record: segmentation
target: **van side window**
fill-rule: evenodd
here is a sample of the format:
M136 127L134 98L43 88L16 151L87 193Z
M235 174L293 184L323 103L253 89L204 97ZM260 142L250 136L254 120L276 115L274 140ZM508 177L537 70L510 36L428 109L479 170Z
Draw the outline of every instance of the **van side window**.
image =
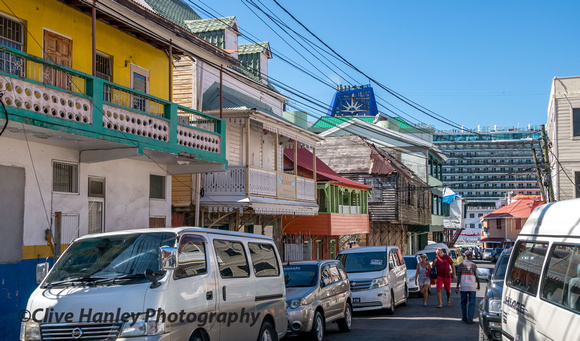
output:
M392 250L389 254L389 270L393 270L397 264L396 259L395 253Z
M338 282L341 280L339 272L336 266L334 265L330 265L329 268L329 273L331 280L332 283Z
M178 251L178 259L179 265L175 273L175 278L178 279L203 274L207 273L207 265L205 244L205 240L203 237L195 235L183 235L180 240Z
M230 278L249 277L249 267L245 251L242 243L233 241L223 240L214 240L214 246L219 267L219 271L222 278Z
M258 277L272 277L279 276L280 273L279 266L274 248L271 244L252 243L248 243L248 247L250 252L255 276Z
M542 298L557 305L567 308L576 312L580 312L580 244L574 245L569 245L555 244L549 258L549 265L541 293Z
M507 285L535 296L539 285L540 274L547 250L548 244L546 243L529 242L523 241L515 245L512 257L513 265L506 277Z

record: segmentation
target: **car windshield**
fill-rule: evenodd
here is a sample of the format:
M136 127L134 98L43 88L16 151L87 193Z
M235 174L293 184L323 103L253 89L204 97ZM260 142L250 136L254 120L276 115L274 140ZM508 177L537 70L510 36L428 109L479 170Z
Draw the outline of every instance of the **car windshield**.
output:
M425 253L427 256L427 260L428 262L432 262L434 259L436 255L436 252L432 251L434 252L420 252L418 255Z
M506 271L508 262L509 260L509 255L505 254L498 262L495 267L493 275L494 279L503 279L505 276Z
M314 265L290 265L282 267L284 268L286 287L311 287L315 286L318 278L318 266Z
M490 248L486 248L485 250L484 248L484 252L491 252L494 250Z
M378 252L364 252L348 253L340 254L338 258L345 268L348 273L379 271L380 271L386 268L386 259L387 253L383 251Z
M404 256L404 261L406 265L406 268L411 270L415 270L418 264L417 259L415 256Z
M176 233L163 233L138 233L103 236L78 240L70 245L47 277L44 285L47 286L60 284L67 285L77 282L83 283L120 278L145 278L144 273L149 269L155 272L159 271L159 246L173 246L176 238ZM161 245L165 241L165 245Z

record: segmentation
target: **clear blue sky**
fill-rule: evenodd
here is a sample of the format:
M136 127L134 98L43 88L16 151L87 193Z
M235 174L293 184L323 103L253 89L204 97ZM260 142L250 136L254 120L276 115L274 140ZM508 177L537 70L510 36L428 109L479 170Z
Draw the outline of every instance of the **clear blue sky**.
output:
M482 125L514 126L545 123L552 78L580 75L580 1L412 1L278 0L281 4L312 31L355 66L392 89L453 122L472 128ZM216 11L225 16L236 16L241 29L253 35L260 41L269 41L274 52L285 56L306 67L329 82L337 82L340 78L317 61L263 15L261 17L297 49L297 53L263 23L239 0L214 1L204 0L185 0ZM297 71L275 55L269 64L269 75L329 105L336 90ZM434 124L439 130L452 128L404 104L373 84L379 103L390 108L412 123L419 121ZM303 34L308 35L271 0L252 0L261 7L270 9L290 26ZM360 84L367 84L368 80L351 69L349 73ZM318 73L305 59L312 61L323 73ZM320 110L309 112L316 117L323 114ZM209 15L192 6L205 19ZM240 37L240 44L249 42L244 37ZM402 113L388 105L395 105ZM391 115L387 110L379 110Z

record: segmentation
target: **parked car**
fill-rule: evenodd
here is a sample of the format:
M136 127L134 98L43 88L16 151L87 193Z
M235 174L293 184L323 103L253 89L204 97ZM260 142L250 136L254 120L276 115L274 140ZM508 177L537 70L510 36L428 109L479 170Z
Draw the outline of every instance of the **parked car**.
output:
M431 250L435 251L438 248L442 249L443 253L448 255L450 254L450 250L446 243L433 243L431 244L427 244L429 245L425 246L424 250Z
M288 319L288 334L299 334L307 336L311 340L321 341L324 339L326 324L337 321L340 332L350 332L352 325L352 298L349 281L346 273L340 262L336 260L324 260L320 261L309 261L293 262L284 266Z
M502 324L501 317L501 305L502 293L504 285L504 279L509 259L511 252L511 248L501 253L495 266L490 272L488 268L478 268L478 272L480 271L487 270L487 284L484 296L479 305L479 341L496 340L501 340L501 328Z
M491 254L493 250L492 248L484 248L482 254L482 260L490 260L491 258Z
M416 255L404 255L403 258L406 266L407 272L407 277L408 281L407 283L409 295L414 294L420 294L420 290L419 286L415 283L415 279L416 275L417 265L419 261Z
M338 258L347 271L350 282L353 300L353 311L384 309L390 314L394 313L396 304L406 305L408 297L407 272L402 254L397 246L371 246L344 250L339 253Z
M578 340L580 331L580 199L572 199L545 204L537 207L531 214L517 237L506 272L504 289L502 295L502 339L509 340Z
M22 322L21 332L22 340L41 340L40 335L52 335L48 339L81 339L89 338L105 340L229 340L242 339L276 340L286 335L287 321L284 275L277 249L272 239L261 235L202 228L181 227L176 228L128 230L83 236L75 240L60 257L48 273L48 263L37 264L37 275L40 285L30 296L26 309L30 311L46 310L46 314L36 314L37 318ZM230 316L228 321L209 323L207 317L214 315ZM68 317L65 324L50 318L53 313ZM253 323L243 322L243 316L251 316L260 317ZM127 314L140 313L140 317L133 321ZM81 312L91 312L91 318Z
M463 261L463 256L459 249L457 248L450 248L450 256L453 261L455 267L457 270L457 268Z
M504 248L503 247L499 247L495 249L491 252L490 260L495 263L498 259L500 255L504 250Z

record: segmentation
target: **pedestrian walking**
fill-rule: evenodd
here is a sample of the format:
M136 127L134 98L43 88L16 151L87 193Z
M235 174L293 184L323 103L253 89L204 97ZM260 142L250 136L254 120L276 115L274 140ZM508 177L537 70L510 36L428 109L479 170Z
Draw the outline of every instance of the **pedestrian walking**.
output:
M444 286L447 296L447 306L451 306L450 296L451 294L451 278L456 279L456 275L455 268L453 264L453 260L447 255L446 256L440 248L436 248L436 256L433 262L436 267L437 273L437 281L436 286L437 292L437 296L439 303L438 308L442 308L442 297L441 290Z
M477 265L471 261L473 255L471 251L466 251L464 260L458 267L458 275L456 293L461 292L461 300L462 322L469 324L474 324L473 320L475 308L476 292L480 290L480 282L476 275Z
M430 284L430 280L429 273L431 269L431 265L429 264L427 255L424 253L420 255L420 262L417 264L415 280L415 284L419 286L421 294L423 295L423 302L424 306L426 306Z

